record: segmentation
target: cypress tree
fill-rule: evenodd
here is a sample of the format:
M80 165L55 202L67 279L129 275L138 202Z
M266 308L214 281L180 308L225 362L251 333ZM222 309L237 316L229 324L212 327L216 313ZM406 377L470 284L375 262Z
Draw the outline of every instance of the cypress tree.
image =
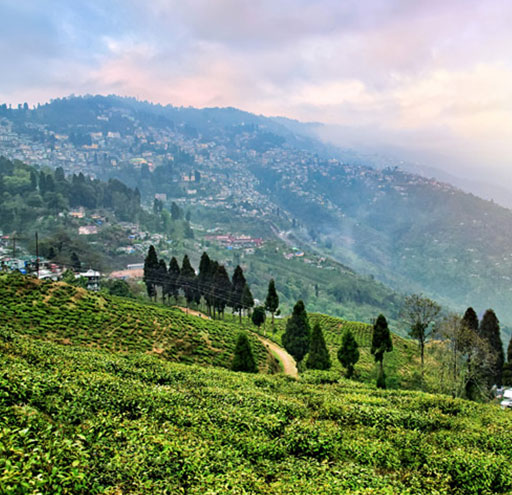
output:
M165 290L167 297L174 297L176 302L179 294L179 286L180 268L176 258L172 257L169 264L166 283Z
M259 306L254 309L254 310L251 317L252 322L259 328L265 321L266 317L265 311L265 307Z
M232 371L237 371L253 373L259 372L256 363L250 344L249 340L246 333L241 333L238 338L235 349L235 351L231 367Z
M183 290L188 306L195 300L196 278L195 272L191 265L188 255L184 255L184 256L180 273L179 283L179 287Z
M214 284L215 275L219 267L218 261L212 260L209 265L207 290L205 298L208 306L212 308L212 315L215 319L216 306L215 308L215 282Z
M242 295L242 307L246 309L247 310L247 314L250 316L251 309L254 305L254 300L248 284L246 283L243 290Z
M507 352L507 362L504 366L503 371L503 385L508 386L512 386L512 336L511 338L508 345Z
M277 310L279 306L279 298L275 287L275 283L274 279L271 279L268 286L268 290L265 302L265 309L271 313L272 317L272 327L274 327L274 315Z
M475 375L475 365L472 361L473 356L470 350L467 355L467 364L470 378L466 381L465 390L466 398L473 400L478 396L479 392L477 382L478 381ZM479 334L479 324L478 317L475 311L472 307L468 307L462 319L462 323L467 329L475 334Z
M306 363L307 369L327 370L331 367L331 363L329 353L325 341L322 330L318 322L314 326L311 335L311 340L309 354Z
M237 265L234 271L232 279L232 286L231 305L234 311L239 311L239 319L241 324L241 314L243 306L242 300L243 294L244 289L246 285L246 280L241 267Z
M156 284L161 287L162 299L164 303L166 294L165 288L167 280L168 275L166 263L163 259L160 258L158 267L156 271Z
M309 350L310 342L310 328L307 313L303 301L299 300L295 305L291 316L287 322L285 332L282 337L282 343L284 347L294 358L298 363L302 360Z
M494 384L501 386L502 382L502 378L504 361L504 355L503 346L500 334L500 325L495 313L492 309L488 309L485 313L481 321L479 330L480 336L488 342L495 360L492 370L488 374L488 385L491 386Z
M380 364L380 368L378 382L385 379L383 367L383 361L384 353L392 351L393 347L391 337L386 318L381 313L377 318L377 319L373 327L372 343L371 348L371 352L374 356L375 361Z
M203 251L200 261L199 268L199 272L197 282L198 290L199 294L203 297L206 303L207 307L207 312L209 316L210 314L211 307L210 303L210 299L208 296L209 291L209 287L212 283L211 272L211 261L207 253Z
M148 250L148 252L144 262L144 274L143 279L146 285L147 293L150 298L156 297L155 281L157 277L156 273L159 264L158 259L155 248L152 244Z
M346 368L346 378L352 378L354 371L354 367L359 359L360 355L357 342L354 337L351 331L348 328L344 333L342 337L342 343L337 355L338 359L342 365L342 366Z
M230 304L231 295L232 291L232 285L226 270L223 265L219 265L215 274L213 282L214 286L214 304L216 309L219 314L224 314L225 307Z

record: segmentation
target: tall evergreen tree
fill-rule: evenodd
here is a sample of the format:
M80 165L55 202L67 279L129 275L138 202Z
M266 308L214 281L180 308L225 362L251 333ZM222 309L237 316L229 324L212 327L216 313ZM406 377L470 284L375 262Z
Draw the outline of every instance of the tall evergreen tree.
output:
M263 306L259 306L254 309L254 310L251 317L252 322L259 328L262 324L264 324L266 318L265 309Z
M479 332L481 337L488 342L495 360L493 368L488 374L488 382L489 386L496 385L501 386L504 361L504 355L503 346L500 334L500 325L495 313L492 309L488 309L485 313L480 324Z
M275 283L274 279L270 279L268 287L268 290L265 302L265 309L271 313L272 317L272 327L274 327L274 315L277 310L279 306L279 298L275 287Z
M251 309L254 307L254 300L248 284L246 283L243 290L242 295L242 307L246 309L247 311L247 315L250 316Z
M258 371L257 365L251 348L249 340L246 333L241 333L238 338L232 363L231 368L234 371L248 372L253 373L257 373Z
M212 263L207 253L203 252L200 260L198 277L197 282L198 289L199 293L204 299L207 306L207 312L209 316L211 309L210 299L208 295L210 291L210 285L212 284L211 263Z
M195 272L190 262L188 255L184 255L184 256L180 273L179 284L180 288L183 290L188 306L195 300L196 282L196 277Z
M156 271L156 284L161 287L162 302L165 302L166 292L165 287L167 282L168 274L166 265L165 260L161 259L160 258L158 268Z
M214 279L214 304L216 308L219 315L224 313L225 307L229 305L231 297L232 291L232 285L224 265L219 265L215 274Z
M381 381L384 376L383 363L384 353L392 351L393 347L391 337L386 318L381 314L380 314L374 324L373 329L371 352L374 356L375 361L379 363L380 367L379 376Z
M512 386L512 336L511 338L508 345L507 352L507 362L504 366L503 371L503 384L506 386Z
M177 259L174 257L172 257L169 265L167 277L166 292L167 297L173 297L176 302L179 295L179 288L180 268Z
M232 286L231 305L234 311L239 311L239 319L241 324L241 320L243 305L242 300L244 288L247 284L242 268L238 264L234 271L232 278Z
M215 286L214 279L215 281L215 276L219 267L219 263L212 259L209 266L209 270L207 290L205 297L207 304L211 309L211 315L214 319L216 314L215 299Z
M144 262L144 275L143 279L146 285L147 294L151 298L156 298L156 287L155 282L157 278L156 273L158 269L159 264L157 254L155 249L153 245L151 245L148 250L148 252Z
M472 400L477 398L479 393L478 386L478 377L480 374L480 370L476 368L476 364L474 362L472 353L470 349L467 354L468 378L465 385L465 393L467 398ZM475 311L472 307L468 307L462 319L462 325L469 331L475 334L479 334L479 324L478 317Z
M326 370L331 367L331 363L329 353L325 341L322 330L318 322L314 326L311 335L311 340L309 352L306 364L307 368L311 369Z
M346 378L352 378L354 371L354 367L358 360L359 360L360 354L357 342L352 333L348 328L344 333L342 337L342 343L337 355L338 359L342 365L342 366L346 368Z
M295 305L291 316L287 322L285 332L282 337L282 343L285 349L293 356L297 363L301 362L309 350L311 337L310 332L310 327L306 310L303 301L299 300Z

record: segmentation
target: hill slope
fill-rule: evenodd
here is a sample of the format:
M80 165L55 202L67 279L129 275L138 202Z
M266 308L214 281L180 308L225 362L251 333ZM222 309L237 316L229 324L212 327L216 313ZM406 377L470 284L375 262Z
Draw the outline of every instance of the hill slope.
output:
M442 379L443 365L443 345L436 341L428 343L426 347L425 364L425 382L421 383L419 352L417 342L411 339L403 337L392 331L393 350L385 354L384 365L388 388L425 388L430 391L441 392L446 392ZM337 358L337 353L340 347L344 331L348 329L352 332L358 343L361 357L356 365L355 379L374 384L378 374L378 368L370 351L372 335L372 326L366 323L347 321L343 319L321 314L309 313L309 318L311 329L317 322L321 326L329 352L333 369L342 373L342 368ZM281 345L281 338L285 330L287 318L276 319L276 332L267 331L267 336Z
M158 355L167 360L225 367L230 366L239 330L237 325L190 316L178 309L146 304L123 298L96 294L62 283L45 282L17 274L0 275L0 297L3 307L0 313L0 327L12 330L19 334L64 344L102 348L120 352L136 351ZM249 335L261 371L276 370L274 361L268 354L265 348L255 336Z
M493 405L482 405L417 392L381 391L352 382L315 384L322 375L314 374L311 381L296 382L285 377L250 376L217 369L169 363L153 356L137 353L122 355L108 351L66 346L18 337L3 329L0 336L0 483L6 493L135 494L149 493L226 494L361 494L504 493L512 491L512 416Z
M443 183L399 170L392 165L384 170L375 170L364 164L338 159L336 152L302 133L300 124L265 118L232 109L188 109L148 104L128 98L89 96L60 99L32 110L2 108L0 130L5 136L0 152L35 163L56 165L63 152L75 167L101 177L118 177L133 187L139 186L146 199L159 192L195 208L203 204L228 214L226 224L241 216L255 217L263 223L276 224L282 232L290 231L307 247L317 249L363 273L371 274L399 291L423 291L461 310L472 304L479 313L492 306L505 323L512 324L512 311L509 302L512 261L509 248L512 243L512 212Z

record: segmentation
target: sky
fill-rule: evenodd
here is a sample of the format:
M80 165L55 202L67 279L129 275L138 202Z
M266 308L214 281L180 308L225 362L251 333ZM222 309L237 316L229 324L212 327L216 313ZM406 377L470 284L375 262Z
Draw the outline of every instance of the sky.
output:
M389 152L458 174L499 184L512 184L512 4L509 0L108 0L0 0L2 27L0 31L0 102L37 104L72 94L120 94L174 106L231 106L264 115L279 115L300 120L326 123L321 136L341 146Z

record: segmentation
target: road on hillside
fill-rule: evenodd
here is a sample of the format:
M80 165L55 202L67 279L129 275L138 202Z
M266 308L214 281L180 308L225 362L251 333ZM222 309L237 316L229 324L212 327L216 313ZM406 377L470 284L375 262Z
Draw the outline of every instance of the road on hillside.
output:
M293 377L298 378L298 373L295 361L293 357L285 350L275 343L259 335L257 335L260 341L271 351L278 357L283 366L284 373Z

